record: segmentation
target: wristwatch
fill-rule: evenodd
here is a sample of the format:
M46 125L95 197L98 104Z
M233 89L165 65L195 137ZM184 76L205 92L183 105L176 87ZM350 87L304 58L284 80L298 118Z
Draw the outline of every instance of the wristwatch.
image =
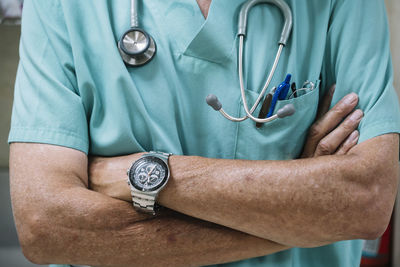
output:
M143 155L137 160L135 161L127 172L128 178L128 185L130 185L133 203L134 208L139 211L155 215L159 207L156 202L156 199L158 194L168 182L170 171L169 172L168 159L173 154L152 151Z

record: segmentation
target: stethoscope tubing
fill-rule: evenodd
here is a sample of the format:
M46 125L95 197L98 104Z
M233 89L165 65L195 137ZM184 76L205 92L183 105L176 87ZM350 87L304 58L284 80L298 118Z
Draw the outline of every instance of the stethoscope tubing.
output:
M258 123L266 123L285 116L293 114L294 110L293 104L290 108L289 106L290 111L282 112L278 111L278 113L267 118L262 119L257 118L252 115L263 98L272 80L276 70L284 47L290 35L293 22L291 11L289 6L282 0L248 0L242 7L239 15L238 30L239 43L238 52L238 72L241 97L246 115L238 118L231 116L222 109L222 105L215 96L212 96L209 105L220 112L224 117L232 121L239 122L243 121L249 118ZM247 21L247 17L250 10L253 6L262 3L275 4L281 10L285 20L281 35L279 42L278 50L275 57L274 62L264 86L250 110L249 109L245 93L243 69L244 45L244 39L246 35ZM132 53L131 51L126 50L122 42L122 37L118 44L118 47L123 58L126 64L132 66L140 66L145 64L151 60L155 53L155 43L150 35L139 28L138 5L138 0L131 0L130 13L130 19L131 29L126 32L123 37L132 31L140 32L145 36L148 41L148 45L143 52ZM154 51L149 49L151 41L154 45Z
M281 54L283 49L283 44L279 45L275 58L273 65L264 86L257 99L250 110L249 110L245 93L243 71L243 60L244 52L243 54L244 46L244 36L240 34L239 38L238 59L238 72L240 88L241 93L241 97L246 114L245 116L238 118L232 116L225 112L222 108L218 111L226 118L232 121L237 122L241 122L249 118L256 122L263 123L267 123L279 117L275 116L272 116L268 118L262 119L257 118L252 115L259 104L271 82L279 62Z
M249 118L247 117L249 116L240 117L242 118L237 118L233 117L228 114L221 108L219 111L223 117L224 116L227 119L232 121L235 122L241 122ZM274 120L279 118L277 114L275 114L272 116L262 120L263 122L261 123L265 123L270 122Z
M247 117L258 123L265 123L271 121L272 116L268 118L264 119L260 119L253 116L252 114L256 108L259 104L265 93L265 92L269 86L272 79L274 75L279 62L283 47L282 43L279 46L273 65L266 82L251 110L249 110L245 93L244 83L243 70L243 60L244 40L244 36L239 36L239 52L238 67L239 81L241 93L241 96L243 104Z
M139 26L138 9L138 0L131 0L130 13L130 22L131 28L138 28Z
M253 114L260 102L263 98L274 76L283 50L290 36L293 24L292 14L289 6L282 0L249 0L244 4L243 4L239 13L238 28L238 32L237 34L239 42L238 49L238 73L241 98L246 115L242 117L233 117L223 110L222 105L215 95L209 95L206 99L207 103L213 108L221 113L226 118L235 122L241 122L249 118L258 123L266 123L274 120L278 118L281 118L292 115L295 111L294 105L290 104L285 106L274 115L263 119L254 117ZM246 34L247 24L247 20L250 9L254 6L262 3L276 5L282 12L284 19L284 24L282 30L278 48L272 67L268 75L268 77L259 95L250 110L247 102L244 83L243 67L244 57L244 45Z

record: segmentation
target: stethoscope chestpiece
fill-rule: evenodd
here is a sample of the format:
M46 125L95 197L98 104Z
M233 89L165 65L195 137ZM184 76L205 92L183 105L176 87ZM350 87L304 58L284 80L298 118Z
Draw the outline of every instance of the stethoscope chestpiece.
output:
M123 34L118 43L118 48L121 56L124 62L128 65L134 67L143 65L149 62L154 56L156 52L156 45L152 37L142 29L136 27L132 27Z

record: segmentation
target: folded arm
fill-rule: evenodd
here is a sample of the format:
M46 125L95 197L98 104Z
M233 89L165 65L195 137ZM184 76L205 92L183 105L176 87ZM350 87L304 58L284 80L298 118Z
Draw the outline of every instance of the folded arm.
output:
M171 156L172 179L160 194L159 201L162 205L182 213L290 246L312 247L346 239L371 239L379 237L386 228L391 215L397 189L398 147L398 136L393 134L374 138L358 145L347 155L332 155L314 158L289 161L256 161L213 159L194 157Z
M340 155L331 155L287 161L258 161L215 159L187 156L170 156L171 179L159 195L159 204L179 212L289 246L310 247L326 244L341 240L356 239L374 239L381 235L386 228L392 212L397 186L398 160L398 134L388 134L367 141L357 145L346 154ZM110 192L124 192L119 197L127 200L131 197L129 189L122 179L125 165L114 159L98 159L97 168L101 175L114 181L114 186L106 186ZM107 192L95 185L97 191Z
M64 264L77 264L109 266L196 266L233 261L270 254L288 248L281 245L220 226L169 211L156 218L135 212L131 204L87 189L87 156L81 152L71 149L49 145L16 143L11 145L10 162L11 190L14 215L20 241L25 256L32 261L41 264L55 263Z
M398 159L398 134L390 134L377 137L355 146L359 132L355 131L363 113L359 110L351 112L357 103L357 96L351 93L317 121L311 128L308 140L303 153L303 159L288 161L256 161L213 159L197 157L175 156L170 157L171 179L159 196L159 202L166 207L188 215L290 246L311 247L349 239L369 239L377 237L384 231L389 220L394 202L397 185ZM130 200L129 188L123 181L123 172L128 165L112 158L97 158L96 163L92 165L91 186L94 190L122 199ZM331 97L326 97L328 104L322 105L322 109L329 107ZM104 186L105 180L114 182Z

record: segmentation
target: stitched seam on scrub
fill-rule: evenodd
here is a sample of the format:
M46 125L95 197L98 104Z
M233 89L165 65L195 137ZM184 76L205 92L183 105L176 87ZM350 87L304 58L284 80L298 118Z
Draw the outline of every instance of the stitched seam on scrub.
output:
M23 127L13 126L15 127L11 127L10 132L12 133L13 131L20 130L27 130L37 132L48 132L57 133L74 137L78 139L83 142L83 143L88 144L88 140L86 140L80 135L72 131L69 131L60 129L46 128L28 127Z

